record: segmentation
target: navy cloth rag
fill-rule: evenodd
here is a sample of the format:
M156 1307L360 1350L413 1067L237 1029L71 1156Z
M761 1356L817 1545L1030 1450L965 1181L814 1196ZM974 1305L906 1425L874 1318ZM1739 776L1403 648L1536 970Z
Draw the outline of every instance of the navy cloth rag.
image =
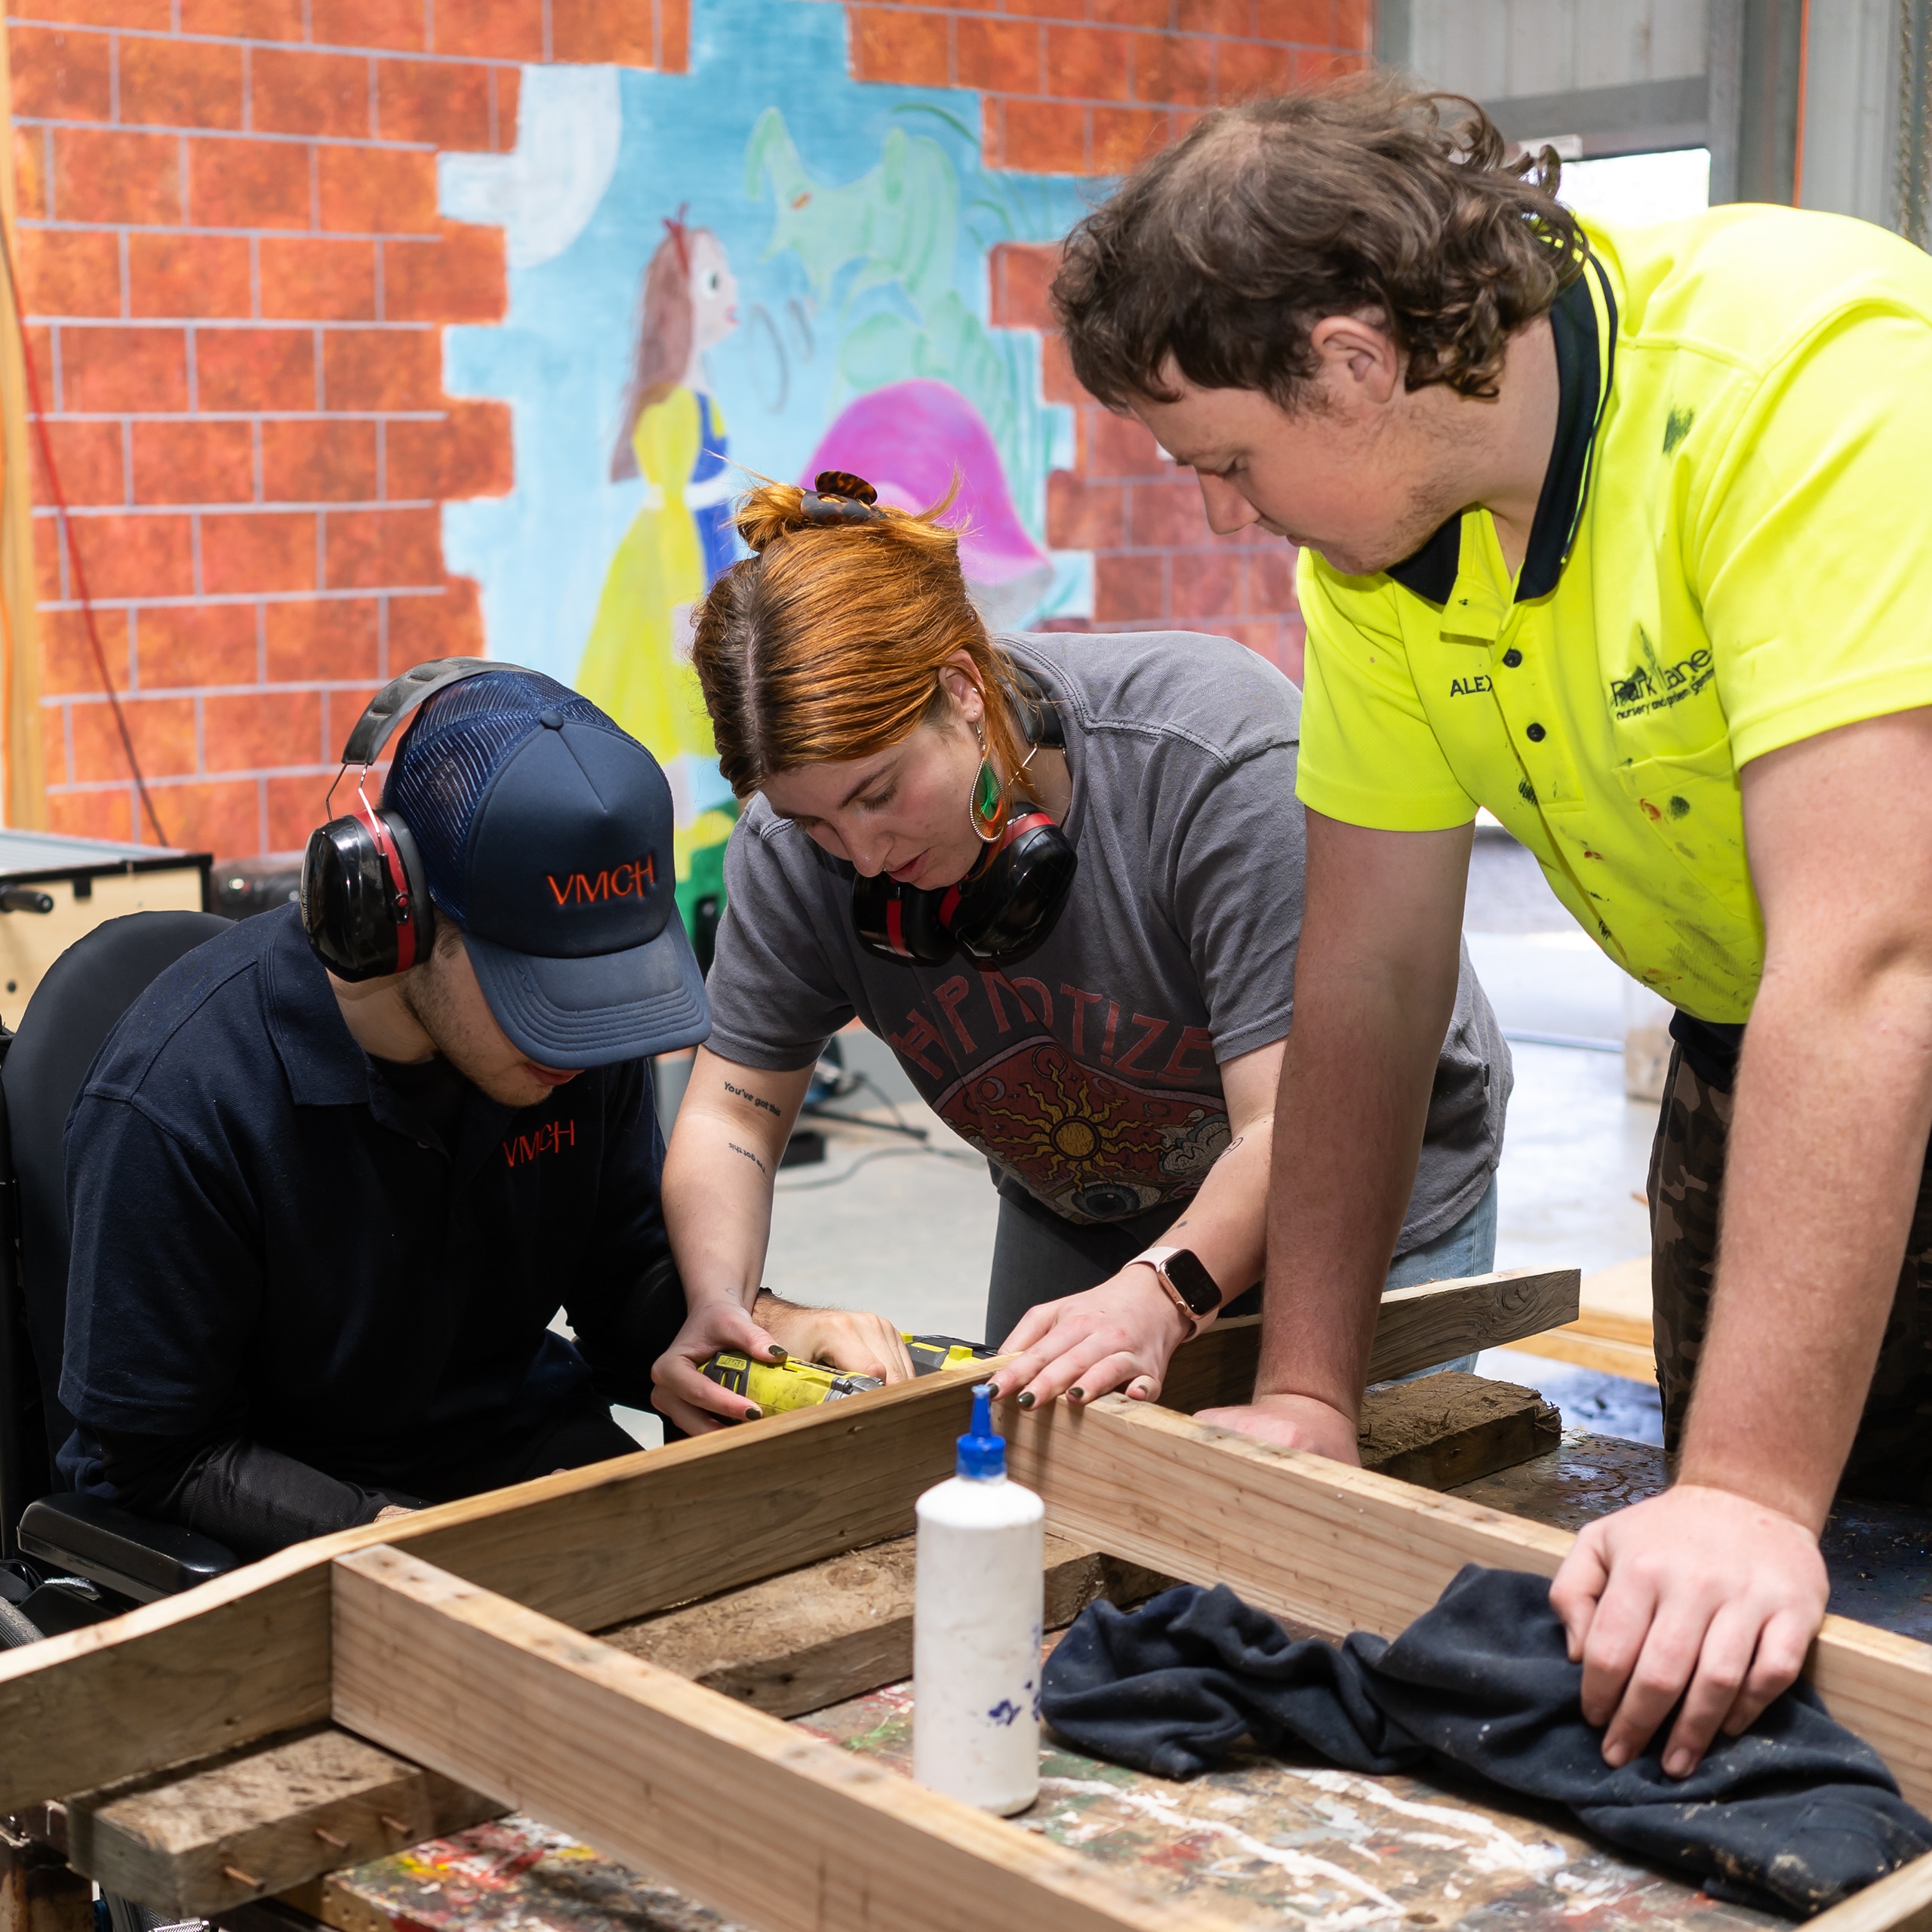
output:
M1601 1734L1581 1715L1580 1680L1543 1577L1471 1565L1394 1641L1358 1631L1339 1645L1295 1639L1226 1586L1173 1588L1130 1613L1100 1600L1088 1607L1052 1653L1044 1671L1042 1712L1056 1731L1084 1752L1180 1780L1208 1768L1247 1737L1267 1752L1293 1740L1358 1773L1385 1774L1454 1767L1530 1797L1565 1805L1587 1829L1647 1859L1695 1875L1718 1895L1804 1918L1837 1902L1932 1847L1932 1823L1906 1803L1878 1754L1831 1718L1807 1681L1786 1691L1742 1737L1720 1738L1689 1779L1667 1779L1658 1759L1668 1725L1642 1757L1614 1770L1601 1757Z

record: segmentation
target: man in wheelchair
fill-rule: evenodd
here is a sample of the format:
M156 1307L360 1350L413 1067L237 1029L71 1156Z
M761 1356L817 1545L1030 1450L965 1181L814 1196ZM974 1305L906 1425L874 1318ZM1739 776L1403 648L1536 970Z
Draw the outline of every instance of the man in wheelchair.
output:
M65 1153L72 1241L60 1400L78 1425L60 1457L69 1484L255 1556L307 1537L634 1449L608 1405L648 1406L651 1368L685 1314L658 1203L663 1152L647 1057L703 1040L710 1023L701 978L673 904L672 797L652 757L589 702L537 673L471 663L411 673L378 697L349 741L363 767L412 708L382 798L318 830L305 860L302 906L248 919L187 954L152 983L108 1039L71 1113ZM561 1304L575 1342L548 1326Z

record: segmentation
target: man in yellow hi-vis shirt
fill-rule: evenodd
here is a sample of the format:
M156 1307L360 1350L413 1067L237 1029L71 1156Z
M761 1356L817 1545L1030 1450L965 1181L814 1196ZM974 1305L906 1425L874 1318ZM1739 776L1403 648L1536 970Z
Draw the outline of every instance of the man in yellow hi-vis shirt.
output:
M1276 1124L1263 1363L1253 1403L1209 1418L1350 1462L1377 1295L1409 1185L1450 998L1475 811L1485 804L1534 853L1562 901L1614 960L1675 1004L1677 1048L1652 1171L1659 1362L1678 1479L1669 1492L1590 1525L1552 1587L1612 1764L1643 1752L1681 1695L1677 1722L1654 1746L1669 1775L1687 1774L1719 1729L1740 1731L1796 1675L1827 1599L1817 1537L1836 1490L1932 1501L1932 260L1874 227L1788 210L1737 207L1654 229L1579 225L1465 102L1445 130L1436 104L1380 81L1211 114L1075 232L1055 291L1077 374L1196 472L1216 530L1259 527L1299 543L1309 648L1298 792L1308 808L1307 903Z

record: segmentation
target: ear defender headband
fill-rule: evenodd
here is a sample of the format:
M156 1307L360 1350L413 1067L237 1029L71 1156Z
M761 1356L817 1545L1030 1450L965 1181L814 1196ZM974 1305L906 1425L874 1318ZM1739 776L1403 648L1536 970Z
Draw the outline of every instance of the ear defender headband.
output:
M1025 959L1051 936L1064 909L1078 869L1075 848L1051 816L1032 798L1017 792L1005 801L1005 823L965 878L949 888L922 891L901 884L884 874L854 877L851 909L854 929L862 947L875 957L900 964L937 967L961 951L976 965L998 969ZM1026 680L1019 693L1028 737L1035 746L1064 744L1059 718ZM984 837L976 786L974 829Z
M352 764L361 765L356 783L359 810L333 819L311 833L305 853L300 890L300 912L311 948L331 973L350 983L401 973L428 958L434 938L435 912L417 842L399 813L371 805L364 789L371 763L398 725L427 698L454 684L488 671L520 669L496 660L454 657L420 664L391 681L371 701L349 734L328 801Z

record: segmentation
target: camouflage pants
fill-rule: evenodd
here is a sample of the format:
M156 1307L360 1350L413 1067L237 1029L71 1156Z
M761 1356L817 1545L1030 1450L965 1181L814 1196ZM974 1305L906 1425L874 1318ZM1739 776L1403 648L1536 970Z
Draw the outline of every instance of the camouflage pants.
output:
M1675 1048L1670 1063L1649 1172L1654 1345L1668 1451L1678 1449L1708 1318L1718 1244L1720 1203L1733 1096L1701 1080ZM1932 1164L1924 1176L1876 1371L1841 1486L1845 1494L1875 1500L1932 1503Z

